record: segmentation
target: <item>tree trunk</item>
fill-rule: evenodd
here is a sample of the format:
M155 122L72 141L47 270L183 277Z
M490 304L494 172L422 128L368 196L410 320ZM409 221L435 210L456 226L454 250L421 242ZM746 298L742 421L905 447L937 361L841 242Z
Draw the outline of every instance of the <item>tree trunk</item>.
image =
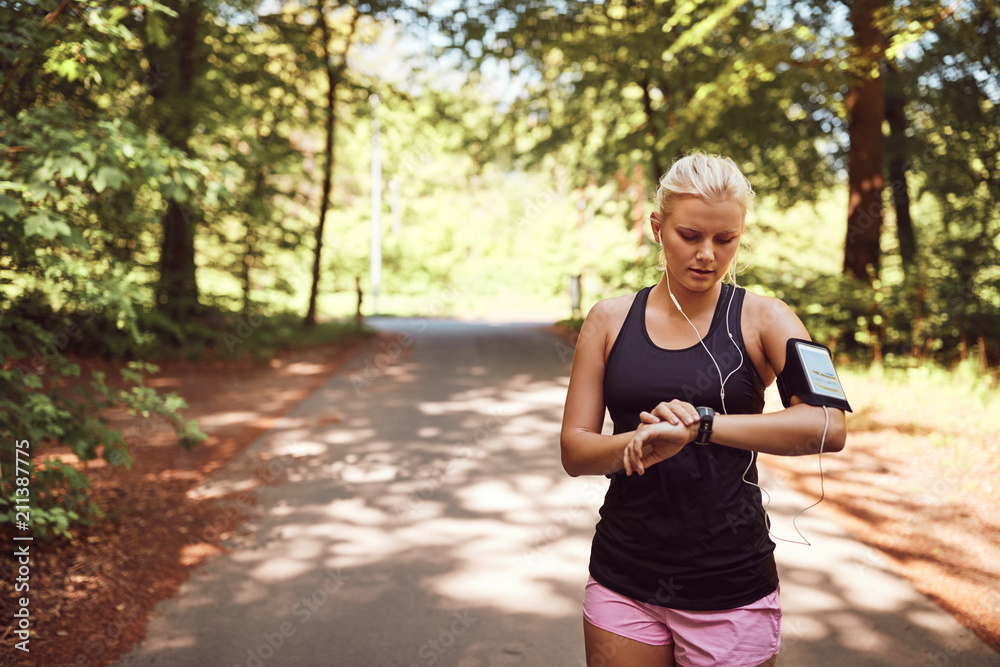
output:
M344 49L337 64L333 63L330 49L331 31L326 17L325 0L319 0L317 6L319 13L319 25L323 42L323 53L328 83L327 103L325 161L319 217L316 233L311 287L308 310L303 322L305 326L314 326L316 322L316 305L321 269L321 257L325 224L325 217L329 208L334 166L335 116L335 107L337 87L347 66L347 58L361 15L359 11L355 10L344 40Z
M251 220L246 227L245 248L241 270L241 281L243 284L243 302L242 311L244 315L249 315L252 309L251 292L251 270L253 262L253 258L256 252L253 222Z
M312 282L307 313L304 320L304 325L310 327L316 325L316 305L321 269L321 257L325 224L325 217L328 211L334 162L335 109L337 78L337 71L332 62L329 49L330 39L330 31L324 8L325 3L321 0L319 4L320 13L319 24L323 41L323 51L328 83L327 100L326 137L324 171L318 225L317 223L312 276Z
M899 70L893 63L887 61L885 69L885 115L890 130L887 149L888 163L888 175L894 201L897 225L897 232L901 257L907 270L911 269L916 256L916 244L910 209L907 179L907 148L905 106L906 101Z
M162 222L163 228L160 263L160 276L157 293L158 309L176 319L184 319L196 313L198 308L198 290L196 280L194 248L195 224L191 211L186 206L175 201L170 201Z
M924 305L926 298L926 290L916 266L916 240L910 210L910 202L907 179L907 162L908 158L905 108L906 100L899 69L890 61L886 61L884 70L885 76L885 113L889 128L889 135L887 139L888 175L893 198L896 219L897 235L903 267L906 298L913 303L913 318L908 324L911 343L911 353L915 358L920 356L920 337L924 324Z
M882 193L884 182L882 167L884 150L882 130L884 115L883 83L879 66L883 52L883 37L874 22L874 14L883 4L881 0L855 0L852 6L850 19L854 30L854 44L858 52L854 81L846 99L850 145L848 153L848 175L849 187L848 226L845 245L844 274L868 281L878 274L880 266L880 251L879 240L883 223Z
M196 52L198 45L198 24L201 18L201 6L199 2L172 3L179 16L174 22L176 38L172 51L164 51L152 46L148 52L151 70L156 73L151 85L159 133L174 147L184 151L188 151L188 141L193 131L193 85L196 74ZM197 313L199 293L196 277L194 244L197 215L190 207L177 201L170 201L163 219L163 236L159 266L160 275L157 290L158 309L176 319L184 319ZM168 65L172 60L177 66Z

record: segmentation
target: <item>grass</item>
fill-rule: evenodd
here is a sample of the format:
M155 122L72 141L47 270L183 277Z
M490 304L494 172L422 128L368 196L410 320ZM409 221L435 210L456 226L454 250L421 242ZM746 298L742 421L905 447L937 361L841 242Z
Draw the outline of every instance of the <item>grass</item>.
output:
M319 346L358 336L370 335L375 329L363 324L359 325L354 319L322 321L311 327L303 326L301 317L293 313L253 319L240 317L230 321L225 329L217 332L217 338L211 345L200 348L202 354L213 352L220 358L237 358L248 356L258 361L265 360L273 356L276 351ZM191 350L196 353L200 350Z
M118 331L97 346L91 344L88 349L73 351L115 359L139 358L154 361L180 359L195 361L212 358L232 360L250 358L258 362L272 358L277 351L319 346L373 333L375 329L363 324L359 325L353 318L319 321L314 327L305 327L301 316L294 313L283 313L269 316L214 313L211 317L181 322L170 322L168 328L161 325L162 317L149 318L140 325L139 339Z
M941 433L975 433L985 436L994 435L1000 432L1000 394L996 390L996 380L992 375L983 373L971 358L951 369L929 363L915 368L853 367L839 371L853 401L878 414L894 426L915 429L923 425L928 430Z
M1000 392L996 392L996 380L992 375L982 373L975 362L968 360L952 369L930 364L917 368L902 369L882 368L849 368L839 372L855 412L849 419L850 432L874 434L887 450L915 460L928 470L937 470L940 478L959 480L964 491L979 494L990 490L1000 469Z

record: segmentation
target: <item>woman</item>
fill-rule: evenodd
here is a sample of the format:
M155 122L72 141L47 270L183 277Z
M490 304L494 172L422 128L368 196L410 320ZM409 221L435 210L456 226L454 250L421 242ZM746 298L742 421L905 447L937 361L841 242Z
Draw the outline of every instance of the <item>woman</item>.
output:
M780 641L780 608L777 573L755 468L754 452L791 456L843 449L846 437L844 411L811 405L794 396L785 410L762 415L764 389L784 370L788 339L809 339L804 325L785 303L721 282L726 275L735 276L735 257L754 192L732 159L695 153L678 160L660 182L650 220L653 237L661 245L663 277L652 288L598 302L589 313L578 338L561 431L562 464L569 475L608 475L611 480L594 539L584 605L585 641L589 666L752 667L775 664ZM615 424L614 435L601 435L606 406Z

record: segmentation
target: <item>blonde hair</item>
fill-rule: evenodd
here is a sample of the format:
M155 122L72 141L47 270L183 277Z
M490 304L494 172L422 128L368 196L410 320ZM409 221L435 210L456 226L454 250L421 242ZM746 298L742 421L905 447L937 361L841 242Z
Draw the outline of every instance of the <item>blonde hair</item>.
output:
M681 198L696 197L711 204L733 201L740 207L744 224L748 214L752 212L755 193L749 181L732 159L718 155L711 155L698 151L694 151L675 161L667 173L660 179L654 202L655 209L661 221L666 221ZM725 276L734 284L737 271L737 262L735 257ZM666 269L664 253L661 246L660 255L660 270ZM744 244L742 233L740 247L748 249Z

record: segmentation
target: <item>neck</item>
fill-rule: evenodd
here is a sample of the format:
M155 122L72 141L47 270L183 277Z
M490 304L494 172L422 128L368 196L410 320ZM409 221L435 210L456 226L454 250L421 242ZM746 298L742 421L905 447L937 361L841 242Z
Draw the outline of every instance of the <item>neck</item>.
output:
M683 309L683 313L689 316L695 316L710 310L714 311L720 295L722 287L721 282L717 282L709 288L703 291L696 291L686 288L667 268L662 278L652 291L658 301L662 301L671 312L678 312L677 303ZM677 304L670 297L671 292L676 300Z

